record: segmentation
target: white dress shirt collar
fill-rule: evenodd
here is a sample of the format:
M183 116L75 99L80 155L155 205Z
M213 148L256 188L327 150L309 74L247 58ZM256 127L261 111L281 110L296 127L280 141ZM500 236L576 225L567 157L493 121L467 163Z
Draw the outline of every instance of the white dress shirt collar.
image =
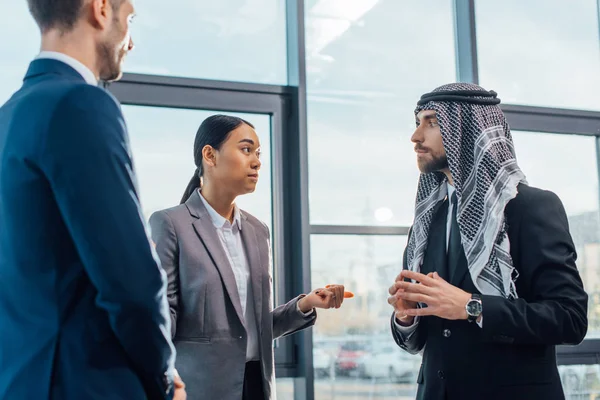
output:
M50 51L42 51L35 59L52 59L63 62L71 67L77 71L84 79L87 83L94 86L98 86L98 81L93 72L89 68L79 61L63 53Z
M451 198L451 197L455 191L455 187L448 182L447 183L447 194L449 201Z
M218 213L206 200L199 189L199 195L209 214L213 223L216 228L222 228L225 224L229 222L229 221ZM242 228L241 219L241 213L238 207L234 203L234 216L233 225L237 224L239 230L243 229Z
M449 240L451 231L453 210L455 206L452 202L452 201L451 197L455 191L455 188L449 183L447 183L447 192L448 208L446 226L446 251L448 251Z

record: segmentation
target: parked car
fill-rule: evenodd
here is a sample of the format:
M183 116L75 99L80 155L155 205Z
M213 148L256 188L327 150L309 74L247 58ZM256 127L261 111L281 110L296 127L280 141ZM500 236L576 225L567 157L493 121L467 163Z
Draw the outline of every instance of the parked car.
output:
M367 342L359 341L352 341L343 344L340 349L335 362L335 371L337 376L362 376L364 372L360 369L361 365L359 361L362 357L369 353L369 346Z
M360 358L358 368L362 373L364 378L383 379L393 382L412 383L416 382L421 362L421 355L412 355L402 350L395 343L383 342L385 343L376 344L372 347L371 351Z
M321 348L315 347L313 350L313 362L314 374L316 378L321 378L326 377L330 375L333 361L333 357L325 350Z

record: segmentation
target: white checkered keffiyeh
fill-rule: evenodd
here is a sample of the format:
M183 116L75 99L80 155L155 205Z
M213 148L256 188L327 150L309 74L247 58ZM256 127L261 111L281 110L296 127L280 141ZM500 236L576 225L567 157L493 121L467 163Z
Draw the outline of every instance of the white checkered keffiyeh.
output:
M477 289L483 294L496 295L508 298L518 298L514 282L518 275L513 266L506 229L504 210L507 203L517 195L517 184L526 182L525 176L518 166L508 124L499 106L494 104L475 104L458 100L431 100L417 107L415 113L425 110L435 110L440 127L443 142L458 199L457 218L470 275ZM407 262L409 270L420 271L435 206L447 196L446 176L439 172L421 174L418 186L414 220L407 248ZM438 87L432 93L448 91L484 91L478 84L455 83Z

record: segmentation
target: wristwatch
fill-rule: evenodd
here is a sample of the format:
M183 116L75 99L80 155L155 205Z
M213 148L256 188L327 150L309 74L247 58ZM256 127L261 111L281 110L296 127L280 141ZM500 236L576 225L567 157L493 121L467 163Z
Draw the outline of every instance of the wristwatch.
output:
M482 301L480 295L476 294L472 294L471 299L467 303L465 307L468 318L466 319L470 322L476 321L482 313Z

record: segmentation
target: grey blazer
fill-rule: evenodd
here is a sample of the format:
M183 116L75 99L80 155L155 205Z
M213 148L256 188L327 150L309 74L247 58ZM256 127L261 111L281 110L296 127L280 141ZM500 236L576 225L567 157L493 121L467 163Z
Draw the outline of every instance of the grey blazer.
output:
M186 203L172 208L156 212L150 218L153 239L162 265L168 276L168 295L172 324L172 334L177 352L176 367L186 385L188 400L242 400L246 355L247 335L239 296L233 272L209 214L201 200L198 191L194 191ZM274 399L274 372L273 339L313 326L316 319L316 311L306 317L297 310L298 297L273 310L271 293L272 281L271 275L270 236L266 225L248 213L241 211L242 239L249 264L259 339L260 352L265 400Z

